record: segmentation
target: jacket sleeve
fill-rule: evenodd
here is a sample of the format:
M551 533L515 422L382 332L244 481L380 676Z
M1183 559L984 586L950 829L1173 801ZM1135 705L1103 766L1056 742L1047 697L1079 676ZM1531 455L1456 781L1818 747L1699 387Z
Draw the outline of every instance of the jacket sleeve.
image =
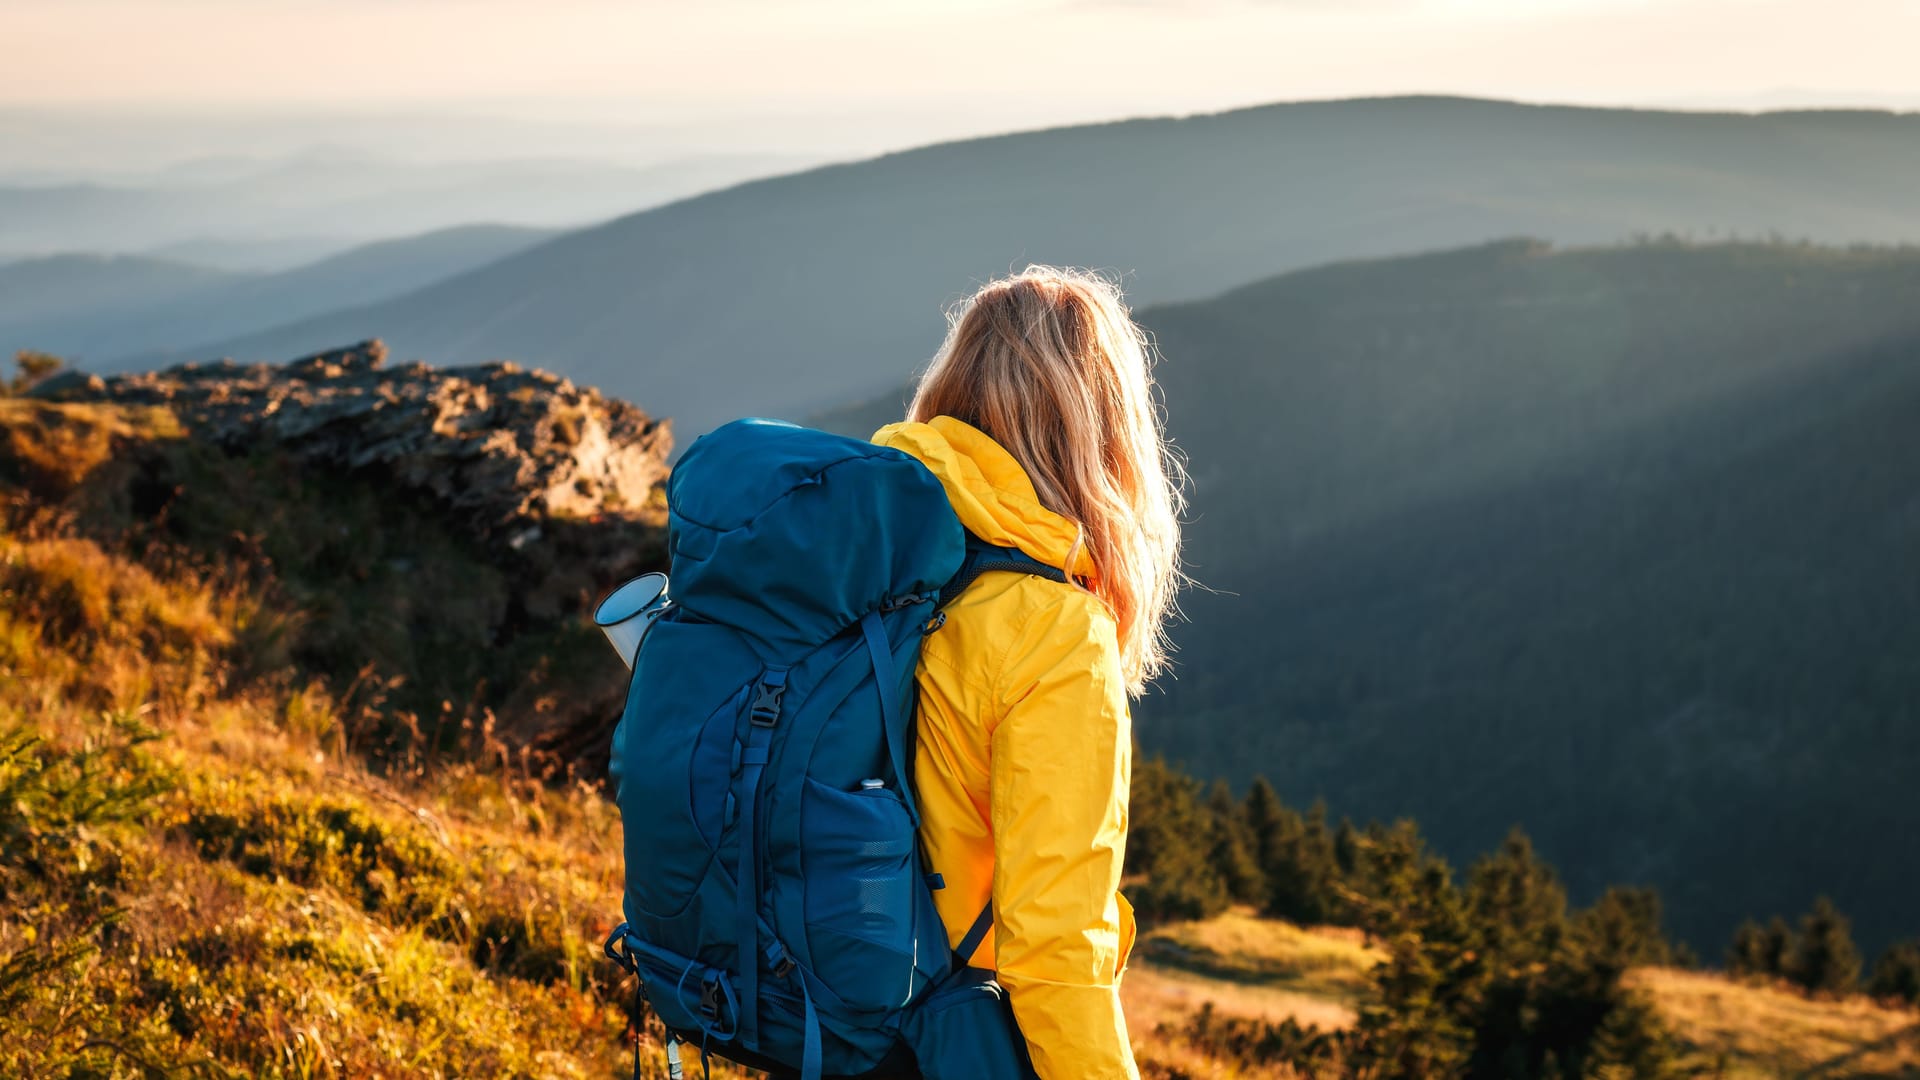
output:
M1065 594L1029 617L1007 654L997 684L1001 714L992 735L990 806L994 840L995 963L1042 1080L1137 1078L1117 987L1132 935L1117 891L1124 859L1131 758L1130 719L1114 624L1087 597Z

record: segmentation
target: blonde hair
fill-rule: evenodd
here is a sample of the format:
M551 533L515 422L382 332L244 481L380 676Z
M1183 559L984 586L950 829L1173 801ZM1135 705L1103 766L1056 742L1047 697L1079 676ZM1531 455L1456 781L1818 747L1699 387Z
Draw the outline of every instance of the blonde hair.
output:
M1150 370L1153 346L1132 320L1117 286L1091 273L1033 265L1019 274L987 284L957 309L942 347L919 384L907 418L921 423L943 414L971 424L1004 448L1025 468L1043 505L1077 524L1079 534L1067 566L1084 546L1096 571L1087 585L1115 618L1128 691L1137 696L1167 665L1169 648L1164 628L1183 577L1179 567L1181 471L1163 433Z

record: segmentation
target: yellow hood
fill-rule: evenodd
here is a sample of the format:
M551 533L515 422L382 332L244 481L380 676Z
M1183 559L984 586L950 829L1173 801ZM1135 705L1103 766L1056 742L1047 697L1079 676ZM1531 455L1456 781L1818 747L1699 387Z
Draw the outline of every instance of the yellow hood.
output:
M983 432L955 418L941 415L926 423L902 422L885 426L873 435L872 442L906 452L921 461L938 478L964 527L989 544L1014 547L1048 564L1066 569L1076 578L1091 579L1094 570L1091 555L1084 546L1074 553L1078 529L1072 521L1042 505L1032 481L1015 458ZM1074 554L1074 566L1065 566L1070 552Z

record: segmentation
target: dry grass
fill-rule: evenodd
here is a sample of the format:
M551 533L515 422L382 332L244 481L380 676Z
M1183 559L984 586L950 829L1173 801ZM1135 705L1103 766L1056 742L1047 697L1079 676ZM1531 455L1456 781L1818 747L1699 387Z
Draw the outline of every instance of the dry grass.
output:
M1120 990L1136 1052L1146 1075L1173 1077L1239 1077L1281 1080L1296 1074L1279 1066L1236 1065L1183 1035L1193 1015L1210 1005L1217 1015L1275 1023L1288 1019L1331 1031L1352 1026L1375 956L1355 932L1330 928L1305 929L1280 921L1258 918L1246 909L1235 909L1210 921L1177 923L1155 929L1139 941Z
M1355 932L1331 928L1304 929L1281 921L1258 918L1246 909L1235 909L1210 921L1178 923L1156 929L1139 942L1122 990L1132 1030L1149 1033L1211 1004L1222 1014L1275 1022L1290 1017L1326 1029L1345 1028L1355 1021L1355 1009L1367 989L1367 973L1377 958Z
M1138 1054L1192 1077L1269 1074L1237 1073L1181 1040L1170 1031L1206 1004L1222 1015L1277 1022L1287 1018L1328 1030L1352 1025L1375 955L1356 932L1329 928L1305 929L1236 910L1212 921L1165 926L1143 938L1121 989ZM1786 987L1737 980L1715 973L1649 967L1632 973L1629 984L1647 993L1686 1049L1688 1062L1702 1074L1733 1078L1788 1077L1920 1077L1920 1010L1889 1009L1860 996L1841 1000L1811 999Z
M178 1062L189 1076L607 1076L628 1060L622 1036L630 987L595 947L617 914L621 884L616 813L597 792L551 789L463 764L406 784L394 784L276 724L276 703L226 701L206 711L210 723L180 722L154 747L154 766L174 779L135 823L87 827L87 846L62 874L78 881L89 866L112 866L111 877L73 887L19 873L0 885L0 965L64 942L88 946L0 1022L0 1075L139 1074L157 1062ZM99 741L84 713L58 706L31 721L15 711L4 726L34 730L54 752ZM113 930L98 925L98 912L123 910ZM655 1037L647 1074L664 1076ZM234 753L246 718L254 725L244 753Z
M151 569L73 536L0 534L0 831L0 1076L609 1076L623 1065L630 984L596 949L617 915L621 888L617 812L599 793L582 786L556 789L480 761L445 765L413 776L381 776L342 747L342 704L315 682L233 679L235 634L250 601L241 586L173 568ZM647 1073L664 1076L656 1033ZM143 722L159 737L140 745Z
M91 472L113 460L116 450L131 441L179 438L184 432L173 412L161 407L62 404L12 397L0 398L0 473L42 499L60 499L74 491Z
M1719 1075L1730 1077L1920 1077L1920 1011L1883 1008L1860 996L1839 1000L1811 999L1785 987L1733 980L1721 975L1652 967L1633 972L1629 983L1649 992L1676 1034L1699 1061Z
M1140 948L1142 958L1158 966L1206 975L1216 980L1288 990L1312 997L1354 1000L1367 988L1367 972L1379 958L1356 931L1334 928L1301 928L1285 922L1260 918L1241 907L1206 922L1172 924L1147 935Z

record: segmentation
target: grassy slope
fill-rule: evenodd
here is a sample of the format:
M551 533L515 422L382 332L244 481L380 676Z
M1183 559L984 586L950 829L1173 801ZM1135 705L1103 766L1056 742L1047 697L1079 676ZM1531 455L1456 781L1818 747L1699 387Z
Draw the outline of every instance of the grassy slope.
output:
M0 1075L525 1075L606 1075L621 1059L624 992L592 947L618 905L617 815L586 788L550 788L516 773L484 732L434 768L408 768L402 756L373 769L352 746L363 727L351 694L273 664L290 613L250 569L153 548L135 560L129 547L81 536L90 488L138 446L178 437L166 412L34 405L1 401L8 523L0 550L0 960Z
M1189 1013L1209 1002L1219 1014L1275 1022L1290 1016L1305 1024L1333 1027L1351 1023L1375 955L1351 930L1298 927L1236 910L1209 922L1167 925L1143 938L1122 989L1142 1059L1188 1068L1210 1056L1181 1030ZM1783 986L1679 969L1649 968L1635 971L1629 982L1650 995L1689 1053L1689 1064L1709 1076L1920 1076L1920 1010L1884 1008L1860 996L1841 1000L1811 999Z

